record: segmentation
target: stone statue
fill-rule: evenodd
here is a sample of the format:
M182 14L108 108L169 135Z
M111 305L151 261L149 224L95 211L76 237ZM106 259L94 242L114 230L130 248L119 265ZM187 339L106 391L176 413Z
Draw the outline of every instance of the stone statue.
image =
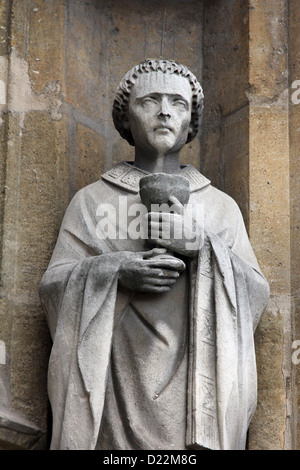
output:
M168 60L147 60L129 71L120 83L113 106L113 118L116 129L135 149L135 162L121 162L102 175L102 179L80 190L73 198L66 212L52 258L39 288L53 340L53 346L49 364L48 387L53 416L52 449L146 449L244 449L248 426L256 407L256 367L253 334L269 298L268 285L260 270L250 245L239 208L231 198L217 189L191 165L181 165L178 160L181 149L196 136L200 126L203 108L203 92L195 76L183 65Z

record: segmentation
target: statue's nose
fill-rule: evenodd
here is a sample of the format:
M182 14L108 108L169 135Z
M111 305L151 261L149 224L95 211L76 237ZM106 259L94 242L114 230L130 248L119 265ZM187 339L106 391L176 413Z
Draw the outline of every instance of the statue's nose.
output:
M169 117L171 116L171 112L170 105L167 99L168 98L163 98L161 102L159 113L159 116L164 117Z

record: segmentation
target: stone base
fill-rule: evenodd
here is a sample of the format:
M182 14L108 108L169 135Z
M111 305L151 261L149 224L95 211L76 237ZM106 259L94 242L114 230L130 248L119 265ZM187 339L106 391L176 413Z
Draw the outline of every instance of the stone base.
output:
M20 414L10 409L0 407L0 450L34 450L45 449L46 436L46 432L38 427L32 422L24 417Z

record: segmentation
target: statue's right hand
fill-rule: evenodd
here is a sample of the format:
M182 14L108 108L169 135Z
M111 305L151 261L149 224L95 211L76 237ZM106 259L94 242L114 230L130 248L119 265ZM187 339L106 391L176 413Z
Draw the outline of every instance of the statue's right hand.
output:
M146 252L120 252L119 282L123 286L136 291L142 292L161 293L169 291L172 286L176 281L180 274L185 269L185 265L182 260L177 258L172 254L168 254L166 249L156 248Z

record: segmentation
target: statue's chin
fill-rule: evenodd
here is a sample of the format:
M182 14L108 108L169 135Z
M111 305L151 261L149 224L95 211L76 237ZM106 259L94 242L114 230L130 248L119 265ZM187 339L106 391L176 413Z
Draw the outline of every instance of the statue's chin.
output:
M187 138L187 132L183 133L182 131L179 136L172 130L165 127L161 127L154 130L148 137L148 143L156 152L161 153L179 153L184 146L186 142Z

